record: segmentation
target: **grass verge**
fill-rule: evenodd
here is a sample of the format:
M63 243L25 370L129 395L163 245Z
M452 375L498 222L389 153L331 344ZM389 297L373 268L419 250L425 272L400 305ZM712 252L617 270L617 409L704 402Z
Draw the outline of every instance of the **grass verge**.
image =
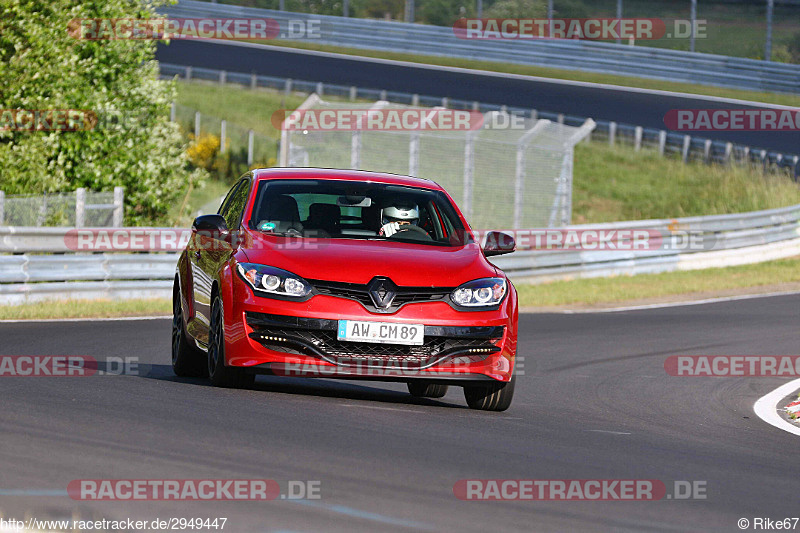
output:
M675 157L662 157L656 151L645 149L637 153L629 146L610 147L603 142L577 144L575 151L573 205L573 223L590 223L651 218L666 218L710 214L734 213L792 205L800 203L800 188L786 176L767 174L750 167L705 165L699 162L684 164ZM287 98L277 91L248 89L231 86L221 87L204 83L180 83L178 103L198 109L203 113L225 119L256 131L277 141L280 132L271 123L272 114L279 109L289 109L300 104L305 97L293 95ZM192 191L187 202L192 214L206 202L225 193L231 184L210 180L204 187ZM423 176L436 180L439 176Z
M515 284L519 294L519 306L525 307L594 306L604 304L628 303L639 300L656 301L668 301L676 296L687 297L710 297L753 292L760 287L771 287L777 291L790 289L800 283L800 257L755 264L732 267L641 275L626 277L580 279L539 284Z
M19 319L76 318L116 317L166 315L171 314L171 301L167 299L133 299L131 300L75 300L53 301L26 304L15 306L6 305L0 306L0 320Z

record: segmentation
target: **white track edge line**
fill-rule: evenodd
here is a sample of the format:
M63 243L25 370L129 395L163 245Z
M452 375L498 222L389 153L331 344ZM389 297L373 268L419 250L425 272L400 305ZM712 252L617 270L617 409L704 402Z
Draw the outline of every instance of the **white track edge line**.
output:
M139 321L165 319L172 319L172 315L154 315L150 316L115 317L75 318L61 318L39 319L4 319L0 320L0 323L35 323L58 322L98 322L121 321Z
M762 397L754 403L753 408L755 414L765 422L782 430L795 435L800 435L800 427L793 425L785 420L777 414L777 405L779 401L794 392L800 389L800 377L781 386Z

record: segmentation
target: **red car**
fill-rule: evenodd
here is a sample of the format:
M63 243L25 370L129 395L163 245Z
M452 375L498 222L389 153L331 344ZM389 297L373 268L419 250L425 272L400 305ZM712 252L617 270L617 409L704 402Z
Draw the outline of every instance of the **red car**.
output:
M518 311L516 290L503 273L485 257L514 251L514 240L506 234L490 232L483 250L450 196L433 181L389 174L347 170L294 168L253 170L245 175L230 190L216 215L199 216L194 222L190 241L180 257L174 282L172 344L172 367L178 376L208 375L215 386L244 387L252 385L256 374L405 381L412 396L442 398L450 385L462 386L470 408L499 411L509 408L514 390Z

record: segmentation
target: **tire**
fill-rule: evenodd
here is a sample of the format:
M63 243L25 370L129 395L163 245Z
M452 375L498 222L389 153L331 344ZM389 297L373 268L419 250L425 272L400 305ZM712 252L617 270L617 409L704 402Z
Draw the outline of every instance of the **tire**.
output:
M212 385L225 388L244 388L252 386L255 380L255 375L247 373L244 369L225 365L224 350L224 318L222 302L220 296L214 295L212 304L208 346L207 369Z
M207 377L206 354L195 346L185 330L179 289L176 284L173 294L172 350L171 358L173 371L178 377Z
M445 396L448 390L448 385L428 383L421 381L412 381L407 384L409 392L412 396L420 398L441 398Z
M516 376L513 376L509 382L499 382L488 384L472 385L464 387L464 394L468 405L471 409L490 411L504 411L510 407L513 398Z

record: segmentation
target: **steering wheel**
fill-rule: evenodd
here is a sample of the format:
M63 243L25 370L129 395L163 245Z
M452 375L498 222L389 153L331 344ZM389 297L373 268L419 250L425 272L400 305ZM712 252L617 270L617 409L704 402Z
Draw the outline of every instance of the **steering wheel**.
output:
M400 229L394 234L391 236L393 237L402 233L411 231L411 232L419 234L419 236L423 236L432 241L432 239L426 230L418 226L410 224L405 224L400 226Z

